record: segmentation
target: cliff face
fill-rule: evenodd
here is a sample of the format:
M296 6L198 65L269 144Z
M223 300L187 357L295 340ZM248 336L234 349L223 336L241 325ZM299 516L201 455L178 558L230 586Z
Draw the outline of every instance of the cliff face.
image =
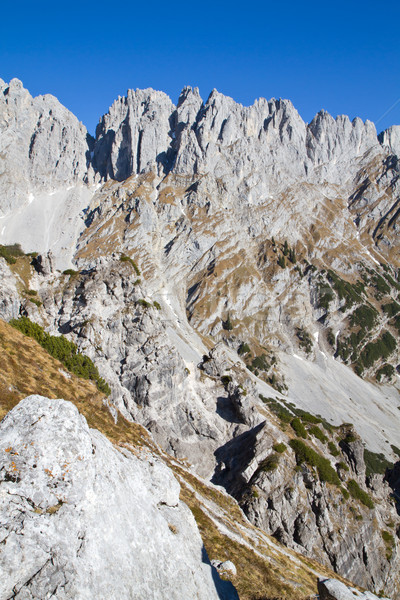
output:
M1 157L12 186L3 198L3 241L24 243L24 249L41 251L30 266L26 256L9 266L0 258L3 280L0 292L0 316L8 320L23 313L53 333L64 334L91 357L111 387L110 405L149 428L158 443L173 456L188 459L199 474L224 486L237 499L251 520L284 544L316 559L371 590L398 595L398 515L389 497L395 489L383 481L385 463L379 462L381 475L366 474L362 443L394 464L400 445L397 370L400 358L399 257L398 227L399 165L396 127L377 137L374 124L321 112L307 125L288 100L259 100L245 108L214 90L204 104L197 89L184 88L176 108L165 94L150 89L132 91L117 100L99 123L93 144L82 126L53 98L34 99L15 81L2 90L2 113L9 142ZM342 443L340 424L352 422L358 446L350 457ZM333 469L338 479L322 478L315 455L291 443L298 438ZM304 416L302 410L317 421L305 422L305 438L289 423ZM351 480L372 500L373 508L361 504ZM319 437L309 429L323 422L330 431ZM30 204L23 190L40 190ZM286 450L277 461L276 443L284 443ZM68 263L73 256L74 271L59 273ZM23 157L20 171L15 168L18 155Z

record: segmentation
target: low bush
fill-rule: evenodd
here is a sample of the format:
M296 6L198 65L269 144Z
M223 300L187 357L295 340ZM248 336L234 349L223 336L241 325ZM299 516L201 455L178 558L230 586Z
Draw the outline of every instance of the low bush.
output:
M155 302L154 300L153 305L157 310L161 310L161 306L156 300Z
M367 368L371 367L377 360L381 359L385 359L395 350L397 345L395 339L389 331L385 331L381 337L377 340L375 342L371 342L366 345L361 354L361 358L363 365Z
M331 441L329 441L328 444L328 448L331 455L335 457L339 456L340 452L336 445Z
M270 368L270 366L267 360L267 358L265 354L261 354L263 355L257 356L252 360L252 364L253 368L266 371Z
M264 472L269 472L274 470L278 467L279 463L279 455L277 454L271 454L260 464L259 469Z
M299 439L294 439L290 441L290 447L294 450L296 457L296 461L298 465L305 463L312 467L316 468L321 481L331 483L339 487L342 485L336 471L331 465L329 460L323 457Z
M143 299L140 299L136 301L136 304L141 306L146 309L151 307L151 303Z
M124 254L122 254L120 258L120 261L123 262L128 262L134 269L137 275L138 276L142 275L141 274L140 270L134 260L128 256Z
M382 306L382 310L387 314L389 318L391 318L398 314L400 311L400 304L399 304L395 301L391 302Z
M366 475L369 476L375 473L384 474L388 468L392 468L393 464L381 453L375 453L365 448L364 451L364 459L366 467Z
M386 364L377 371L375 376L377 380L377 381L381 381L383 378L392 379L395 373L395 370L392 364Z
M63 336L51 336L41 327L37 324L31 321L26 317L10 320L11 325L26 335L34 339L52 356L61 362L71 372L80 377L93 380L96 384L99 390L106 395L110 395L111 391L107 383L100 376L97 369L90 358L78 352L77 346Z
M328 439L317 425L312 425L308 430L309 433L321 441L322 443L326 443L328 440Z
M24 256L24 253L21 248L20 244L13 244L11 245L0 245L0 257L4 258L8 264L15 264L18 257Z
M359 485L355 480L352 479L347 482L347 487L350 494L353 498L358 500L367 507L371 509L375 508L372 500L369 495L365 491L361 489Z
M295 417L290 423L297 436L302 438L305 439L308 437L307 432L303 424L298 417Z
M241 355L247 354L251 352L249 345L246 343L241 343L241 344L238 350L238 354Z
M286 445L282 442L281 443L277 443L273 445L273 448L275 452L280 453L284 453L286 449Z

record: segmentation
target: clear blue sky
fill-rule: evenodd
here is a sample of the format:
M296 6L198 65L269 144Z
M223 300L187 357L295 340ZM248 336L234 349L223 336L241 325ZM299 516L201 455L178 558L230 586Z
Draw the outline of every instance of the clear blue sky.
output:
M128 88L151 87L165 91L175 103L183 85L198 86L204 101L214 87L247 106L260 96L289 98L307 122L323 107L333 115L346 114L376 121L378 131L400 122L400 101L385 117L381 118L400 98L400 2L391 0L381 6L377 1L293 2L242 1L162 2L97 0L58 2L24 0L3 2L0 27L0 77L6 81L18 76L33 95L52 93L78 117L93 134L99 118L118 95L124 95Z

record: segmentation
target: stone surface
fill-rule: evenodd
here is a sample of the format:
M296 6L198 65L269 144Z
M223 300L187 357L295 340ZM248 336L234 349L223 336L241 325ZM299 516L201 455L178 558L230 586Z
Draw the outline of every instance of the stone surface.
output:
M318 579L318 589L320 600L377 600L378 596L370 592L363 593L354 588L350 588L341 582L334 579ZM390 600L386 598L385 600Z
M118 450L99 432L89 429L85 420L73 405L62 400L51 400L38 396L31 396L20 402L2 421L0 449L1 465L1 513L0 598L38 598L81 599L104 598L117 599L170 598L182 600L186 598L238 598L231 585L221 582L209 563L191 512L179 499L179 485L167 467L151 454L135 455L126 450Z

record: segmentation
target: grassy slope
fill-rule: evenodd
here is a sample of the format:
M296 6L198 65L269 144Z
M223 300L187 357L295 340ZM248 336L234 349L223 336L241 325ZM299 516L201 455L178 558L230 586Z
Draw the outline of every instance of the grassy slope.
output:
M164 454L153 444L147 431L138 424L129 422L119 416L117 425L103 402L104 398L93 383L65 373L65 368L34 341L0 320L0 419L22 399L29 394L40 394L52 398L63 398L74 403L87 420L90 427L98 429L116 445L124 445L134 451L139 447L145 445L160 456L174 471L182 486L181 497L193 512L210 559L232 560L237 568L237 576L232 578L242 600L270 600L278 598L288 600L305 600L316 593L317 574L339 578L327 569L285 548L258 530L246 520L233 499L194 476L184 465Z

